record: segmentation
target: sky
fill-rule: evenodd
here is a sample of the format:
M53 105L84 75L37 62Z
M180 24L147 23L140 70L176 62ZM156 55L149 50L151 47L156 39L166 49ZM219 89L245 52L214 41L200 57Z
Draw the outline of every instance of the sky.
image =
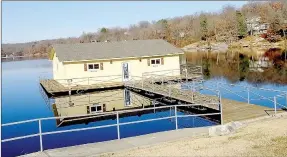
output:
M84 32L95 32L102 27L127 27L132 24L136 24L140 21L148 21L159 20L165 18L170 18L178 16L190 15L200 11L209 12L221 11L222 7L228 4L232 5L236 7L240 7L248 1L176 1L123 1L87 1L83 2L77 1L64 2L48 1L39 2L4 1L2 4L2 43L20 43L40 40L71 37L79 37Z

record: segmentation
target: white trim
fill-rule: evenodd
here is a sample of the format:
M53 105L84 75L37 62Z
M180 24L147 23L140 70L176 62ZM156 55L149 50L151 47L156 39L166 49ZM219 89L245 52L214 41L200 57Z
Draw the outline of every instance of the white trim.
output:
M99 104L92 104L94 105L90 106L90 113L94 113L103 112L103 106ZM99 105L101 108L102 109L98 111L97 108ZM95 107L96 111L92 111L92 107Z
M93 72L100 70L100 64L98 63L88 63L87 66L87 70ZM90 70L89 65L93 65L93 69L91 69ZM94 65L98 65L98 68L96 69L94 69Z
M98 61L100 62L101 61L119 60L123 60L136 59L140 58L143 59L155 57L161 57L172 56L176 56L181 55L186 53L175 53L173 54L157 55L146 56L132 57L115 58L108 58L102 59L98 59L94 58L96 59L86 60L79 60L63 61L59 61L62 62L65 64L66 63L72 63L83 62Z
M152 65L161 65L161 58L155 58L151 59L150 60L150 64ZM154 64L152 63L153 59L155 62ZM157 60L159 60L159 63L156 63Z

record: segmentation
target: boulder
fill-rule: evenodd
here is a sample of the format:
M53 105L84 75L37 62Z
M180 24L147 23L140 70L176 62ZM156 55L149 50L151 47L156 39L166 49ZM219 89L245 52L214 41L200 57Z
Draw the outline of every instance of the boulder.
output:
M230 134L234 132L238 129L242 127L243 125L242 123L238 122L232 122L228 123L224 125L220 125L209 128L209 136L221 136Z

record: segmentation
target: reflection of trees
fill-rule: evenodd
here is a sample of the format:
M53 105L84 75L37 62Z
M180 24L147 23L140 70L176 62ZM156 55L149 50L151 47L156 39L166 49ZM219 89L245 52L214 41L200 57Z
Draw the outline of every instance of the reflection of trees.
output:
M240 81L244 81L247 75L248 75L249 69L249 58L246 56L242 54L240 54L239 57L239 79Z
M216 59L217 55L214 53L209 54L207 58L206 54L200 53L202 54L188 54L186 58L190 58L188 62L197 64L199 60L202 60L203 74L205 79L208 79L218 77L222 77L226 78L230 82L234 83L238 81L246 81L252 84L258 85L259 84L268 83L287 84L287 64L283 61L285 63L278 62L274 62L273 67L265 68L263 72L251 71L249 70L249 66L250 60L248 56L239 54L240 55L228 55L228 58L223 59L219 60L219 64L216 64ZM282 58L286 56L282 53Z
M210 79L211 75L210 74L210 63L211 61L207 58L203 58L202 62L202 66L203 70L204 79Z

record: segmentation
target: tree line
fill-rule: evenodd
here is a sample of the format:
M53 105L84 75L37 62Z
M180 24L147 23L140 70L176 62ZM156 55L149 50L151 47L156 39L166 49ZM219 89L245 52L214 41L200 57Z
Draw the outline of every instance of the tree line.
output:
M180 17L169 18L156 21L140 21L139 23L130 25L128 28L123 28L119 27L109 28L104 27L99 29L95 32L83 33L80 37L45 40L20 44L2 44L2 55L16 53L31 56L40 56L47 55L51 48L51 44L81 43L111 41L133 40L156 39L163 39L178 47L182 47L201 40L209 41L224 42L230 43L239 39L247 36L249 32L248 32L246 20L255 17L261 17L261 23L269 23L270 25L268 32L275 34L280 33L280 30L284 30L283 26L287 23L287 2L283 0L282 1L258 2L249 2L238 9L230 5L226 5L218 12L202 12Z

